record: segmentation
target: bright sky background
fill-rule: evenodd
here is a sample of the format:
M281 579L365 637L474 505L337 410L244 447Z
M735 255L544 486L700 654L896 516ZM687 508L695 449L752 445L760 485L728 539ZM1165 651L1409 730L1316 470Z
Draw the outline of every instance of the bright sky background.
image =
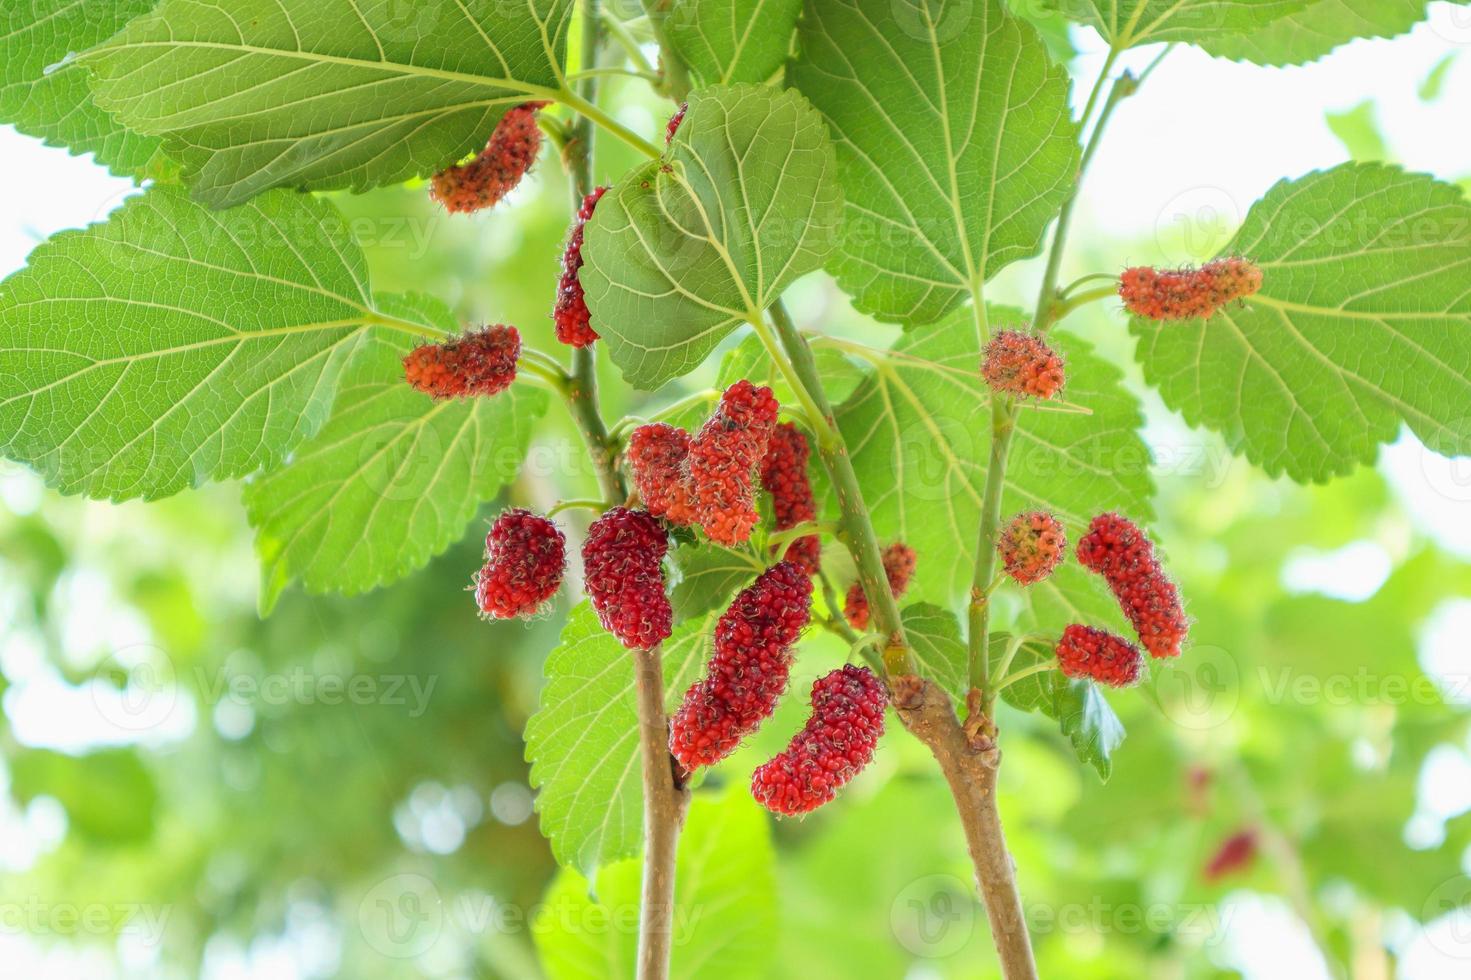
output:
M1308 67L1267 69L1218 60L1185 46L1172 53L1141 93L1119 110L1088 180L1075 227L1075 240L1099 229L1111 239L1151 243L1130 261L1172 264L1198 260L1206 254L1180 254L1179 221L1208 223L1218 213L1234 224L1276 180L1344 162L1347 152L1325 123L1325 113L1347 110L1372 97L1395 161L1453 182L1471 176L1471 8L1436 3L1431 21L1394 41L1359 41ZM133 188L91 163L0 127L0 154L6 179L0 182L0 277L22 266L30 249L49 234L103 219ZM1442 461L1407 437L1383 453L1382 466L1413 519L1454 551L1471 556L1471 460ZM1304 931L1277 899L1244 893L1224 907L1227 936L1213 955L1254 978L1309 980L1327 975ZM47 680L39 652L12 643L0 653L14 682L17 665L35 680L34 696L7 699L18 736L32 743L65 745L62 728L89 744L128 737L101 721L91 693ZM1357 600L1373 594L1388 573L1388 557L1380 546L1364 541L1329 555L1305 555L1286 570L1289 586ZM1455 926L1463 937L1471 934L1467 921L1399 929L1404 977L1420 980L1463 978L1471 972L1471 948L1448 939ZM210 976L295 978L311 952L293 953L288 936L256 950L211 949ZM63 817L42 806L0 815L0 867L24 865L27 855L53 844ZM103 976L106 968L94 959L48 955L15 936L0 936L0 960L19 977ZM1424 637L1424 659L1464 670L1471 627L1471 601L1443 608ZM1467 785L1471 762L1453 750L1438 761L1425 804L1437 813L1459 813L1471 800L1439 798L1433 785ZM0 469L0 505L28 511L40 502L40 486L29 474L5 466ZM1460 52L1439 99L1427 105L1417 93L1428 73L1447 55ZM110 629L146 644L146 630L121 610L77 627ZM1103 48L1095 33L1083 31L1081 77L1088 84L1102 64ZM107 584L81 577L72 586L90 593L80 608L107 608ZM197 722L186 704L158 730L177 739ZM1129 53L1123 65L1140 70L1159 50L1153 46ZM139 971L151 960L146 950L121 950ZM86 717L98 722L78 731L77 720Z

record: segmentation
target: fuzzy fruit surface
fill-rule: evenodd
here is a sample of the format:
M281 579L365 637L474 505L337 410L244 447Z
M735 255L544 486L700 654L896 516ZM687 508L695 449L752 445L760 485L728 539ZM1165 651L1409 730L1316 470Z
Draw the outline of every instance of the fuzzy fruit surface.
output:
M1139 649L1123 638L1106 630L1075 624L1066 627L1056 646L1056 656L1063 675L1074 678L1088 678L1112 687L1127 687L1137 682L1142 672L1143 656Z
M732 753L772 712L788 684L792 648L809 619L812 590L811 577L797 564L783 561L764 572L753 584L741 592L720 618L715 629L713 652L704 677L689 688L671 721L670 752L687 771L714 764Z
M992 390L1017 396L1050 399L1062 389L1065 381L1065 372L1063 360L1040 338L1016 331L999 331L988 344L982 367L983 378Z
M585 588L602 625L628 649L650 649L667 639L672 629L672 608L665 592L662 563L668 547L667 535L660 522L646 511L616 506L605 513L590 526L582 548Z
M1134 628L1143 646L1156 658L1177 657L1188 634L1189 623L1184 613L1178 589L1163 570L1146 535L1132 522L1118 514L1108 513L1094 518L1088 531L1078 543L1076 553L1080 562L1090 570L1103 575L1126 617Z
M1264 274L1259 266L1243 258L1229 257L1212 261L1197 269L1189 268L1160 270L1150 267L1134 267L1126 270L1120 277L1119 295L1128 310L1135 315L1158 321L1175 321L1209 318L1229 303L1247 298L1261 290Z
M666 146L670 145L682 122L688 110L688 103L682 103L669 120L666 127Z
M475 595L480 610L486 617L500 619L534 615L556 593L561 583L565 567L565 540L562 533L551 520L523 509L513 508L504 511L497 517L486 537L486 562L475 578Z
M572 224L562 262L563 271L560 277L553 314L557 339L562 343L578 348L587 346L599 338L591 324L590 312L586 304L584 291L580 281L580 270L583 264L582 251L586 223L592 216L598 202L609 188L599 185L585 196Z
M509 387L516 377L516 366L521 350L521 340L517 328L506 325L491 325L444 343L423 345L410 352L403 360L406 381L416 389L436 399L495 395Z
M537 112L550 103L539 101L524 103L509 110L502 116L485 147L474 159L464 164L449 167L434 176L430 188L431 196L451 213L469 213L493 206L515 188L534 163L542 144L542 134L537 122Z
M917 564L917 555L913 549L901 542L895 542L883 552L882 559L890 591L896 599L902 597L907 590ZM844 614L850 625L857 630L867 629L870 619L870 607L861 582L855 582L850 588L845 599Z
M693 497L688 482L687 468L691 438L685 430L663 422L638 426L630 435L626 456L639 497L650 513L683 527L694 521Z
M763 488L771 495L775 530L784 531L815 519L816 507L808 470L810 451L805 435L791 422L778 424L772 434L766 455L762 462L760 475ZM792 542L788 547L784 557L799 564L810 574L816 574L820 568L821 544L818 535L806 535Z
M1067 543L1064 529L1060 522L1048 512L1034 511L1016 515L1001 531L996 546L1006 574L1022 585L1031 585L1046 579L1063 559Z
M755 472L765 456L777 420L778 405L771 389L743 379L726 389L716 410L691 441L687 467L694 517L712 541L729 547L746 541L759 518L755 505Z
M805 814L832 800L837 792L869 764L883 730L887 694L881 681L867 668L849 664L815 681L811 695L812 712L804 728L795 736L784 751L754 771L751 784L753 797L770 811L782 815Z

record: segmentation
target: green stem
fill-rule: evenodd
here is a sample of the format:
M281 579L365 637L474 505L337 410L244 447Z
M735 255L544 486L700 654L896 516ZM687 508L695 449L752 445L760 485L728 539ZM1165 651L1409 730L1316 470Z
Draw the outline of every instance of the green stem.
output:
M591 77L616 77L639 78L654 84L662 83L662 79L655 73L619 67L605 67L577 72L568 76L569 82L576 82Z
M601 499L570 499L558 502L548 510L547 516L550 517L567 510L578 509L587 509L600 513L608 508L608 501Z
M1051 318L1052 322L1057 322L1063 320L1072 312L1091 303L1118 296L1118 287L1115 280L1115 284L1083 292L1054 302L1054 306Z
M569 87L564 87L557 96L561 102L641 153L653 158L659 157L659 151L655 146L615 120L581 94ZM582 86L595 79L585 77L579 82Z
M794 526L788 529L768 535L767 544L770 550L779 553L784 546L794 541L807 536L826 533L830 534L835 532L840 528L836 522L826 521L807 521Z
M660 64L665 80L667 93L677 103L686 101L692 86L687 67L675 53L675 48L670 44L666 26L666 22L673 0L642 0L653 33L661 53Z
M641 75L645 74L663 81L654 67L645 57L637 40L629 31L625 24L609 12L604 11L602 17L603 25L611 36L623 49L629 60L633 62Z
M989 696L988 638L991 603L989 588L994 578L997 558L996 544L1000 528L1000 513L1011 438L1015 428L1016 412L1012 398L1001 396L992 396L991 443L985 487L983 493L976 561L969 607L968 644L970 685Z
M1034 665L1002 678L994 687L994 693L998 693L1007 687L1027 677L1057 669L1056 664L1048 662Z

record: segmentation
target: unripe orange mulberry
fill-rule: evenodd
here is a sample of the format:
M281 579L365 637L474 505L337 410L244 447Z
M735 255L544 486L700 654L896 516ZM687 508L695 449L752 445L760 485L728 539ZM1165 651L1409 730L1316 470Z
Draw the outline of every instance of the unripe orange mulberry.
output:
M415 349L404 358L405 379L416 389L437 399L494 395L508 388L516 376L516 366L521 350L520 334L513 326L493 325L440 344L426 344Z
M997 543L997 550L1003 561L1005 572L1021 585L1032 585L1048 577L1062 560L1067 544L1064 530L1060 522L1050 514L1043 512L1030 512L1016 515L1002 530Z
M514 189L535 161L542 143L542 135L537 122L537 112L549 103L539 101L525 103L512 108L502 116L485 147L474 159L465 164L452 166L435 175L431 182L431 196L450 212L468 213L493 206Z
M685 430L665 423L653 423L637 427L630 435L626 456L639 497L650 513L682 526L693 523L693 497L690 491L687 475L690 436Z
M778 405L770 389L741 379L723 393L719 406L691 442L687 470L695 518L712 541L728 546L746 542L759 517L754 501L754 477L756 469L765 457L778 414Z
M884 551L882 558L889 587L896 600L906 592L917 564L917 555L913 549L901 542L896 542ZM870 619L870 607L861 582L854 582L845 598L844 615L853 629L862 630L867 629Z
M1246 298L1258 292L1264 282L1260 266L1244 258L1230 257L1212 261L1198 269L1159 270L1149 267L1129 268L1120 276L1119 294L1127 309L1135 315L1158 321L1178 321L1198 318L1207 319L1229 303Z
M1020 397L1052 398L1062 389L1065 379L1063 360L1038 337L1016 331L1000 331L988 343L981 373L992 390Z

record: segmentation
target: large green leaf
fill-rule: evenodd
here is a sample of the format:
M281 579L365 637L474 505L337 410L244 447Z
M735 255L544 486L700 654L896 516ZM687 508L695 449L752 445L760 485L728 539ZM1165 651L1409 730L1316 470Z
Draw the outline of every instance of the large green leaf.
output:
M671 601L677 618L681 620L703 615L717 608L724 609L736 593L748 585L765 570L766 565L748 549L729 549L713 544L692 543L680 547L671 557L671 563L680 574L671 591Z
M667 159L635 167L603 198L587 228L581 279L596 329L605 340L612 358L632 384L649 389L691 370L739 323L757 318L795 278L821 267L833 245L841 212L832 148L820 116L795 92L748 85L709 88L694 93Z
M289 462L246 487L244 499L264 568L262 606L267 611L290 580L299 577L308 591L358 593L401 578L462 537L480 504L492 498L518 472L534 427L549 403L545 392L518 385L495 397L435 402L403 382L401 359L414 341L378 328L366 338L363 351L345 375L329 420L317 435L294 452ZM416 297L380 297L379 307L389 313L456 331L454 316L437 301Z
M1079 760L1094 767L1102 779L1107 780L1112 770L1112 754L1122 742L1125 734L1122 724L1096 685L1084 679L1069 679L1057 670L1047 670L1018 680L1002 689L1000 696L1003 701L1023 711L1040 713L1058 722L1061 733L1067 737ZM1054 651L1049 643L1037 640L1028 640L1019 646L1008 671L1009 675L1030 668L1040 666L1054 660ZM993 663L1000 663L1012 638L1004 634L996 634L991 638L990 649Z
M551 97L564 61L571 0L527 0L523 3L465 3L460 0L240 0L227 5L201 0L165 0L155 12L140 18L83 60L95 71L96 101L138 132L164 135L170 155L180 160L197 197L215 206L233 205L274 186L368 189L436 171L483 145L504 110L529 99Z
M1340 45L1357 38L1393 37L1405 33L1426 17L1427 0L1317 0L1302 10L1293 12L1247 34L1211 37L1201 45L1211 54L1273 66L1303 64L1318 59Z
M968 650L955 615L948 610L929 603L920 603L908 606L902 612L902 619L912 658L921 675L939 684L962 704L970 687Z
M669 977L680 980L770 977L777 932L776 864L768 817L741 786L733 786L718 798L700 794L692 802L676 858L672 950ZM638 930L628 926L638 919L641 868L637 861L623 861L602 869L592 882L569 870L563 870L550 886L532 933L544 969L551 980L634 980Z
M339 374L369 322L390 322L374 310L367 286L365 260L332 205L282 190L226 212L212 212L193 202L179 188L157 187L130 200L104 224L55 236L32 253L28 267L0 284L0 454L33 465L58 490L100 498L162 497L205 481L235 478L278 463L290 449L315 433L328 416Z
M531 765L530 782L540 789L535 802L543 830L559 863L589 877L605 863L636 854L640 845L642 794L633 655L601 627L589 604L574 608L557 647L548 656L540 707L525 725L526 756ZM662 648L667 707L672 708L699 674L709 653L714 614L682 623Z
M1276 185L1252 210L1226 253L1246 255L1263 266L1263 290L1244 305L1224 310L1209 321L1163 324L1135 319L1132 327L1147 380L1190 422L1221 432L1231 447L1274 475L1285 473L1298 481L1322 481L1374 460L1379 444L1393 440L1404 423L1436 453L1471 454L1471 293L1465 282L1471 267L1471 206L1458 188L1388 166L1351 164Z
M1303 8L1310 0L1045 0L1046 6L1076 20L1092 25L1115 47L1124 48L1140 44L1167 41L1199 43L1256 29Z
M696 84L705 86L746 82L761 83L771 79L781 68L788 56L803 0L675 0L664 25L670 44L687 65Z
M1068 104L1068 80L1030 24L1005 12L997 0L895 0L876 4L857 0L809 0L799 29L801 52L788 77L827 118L838 147L839 172L846 199L846 226L842 245L829 267L859 308L882 319L924 323L940 318L1008 263L1035 254L1077 175L1079 148Z
M916 549L920 557L910 597L946 605L969 591L989 446L990 417L989 390L978 374L981 354L967 308L947 319L906 333L895 345L889 359L836 413L878 533L885 542L899 538ZM1049 510L1065 523L1072 541L1097 513L1114 508L1146 521L1151 513L1150 453L1137 431L1142 421L1137 401L1123 386L1120 372L1096 355L1086 342L1067 334L1054 334L1050 340L1067 358L1066 405L1028 404L1022 411L1013 440L1003 501L1003 515L1031 508ZM1019 311L992 309L993 327L1020 326Z
M129 20L150 10L156 0L120 0L108 4L78 0L32 0L26 3L8 3L0 12L0 121L14 124L20 131L79 153L94 153L97 160L123 176L159 176L166 168L158 139L130 133L93 103L86 72L73 63L56 69L67 57L97 45L122 28Z

